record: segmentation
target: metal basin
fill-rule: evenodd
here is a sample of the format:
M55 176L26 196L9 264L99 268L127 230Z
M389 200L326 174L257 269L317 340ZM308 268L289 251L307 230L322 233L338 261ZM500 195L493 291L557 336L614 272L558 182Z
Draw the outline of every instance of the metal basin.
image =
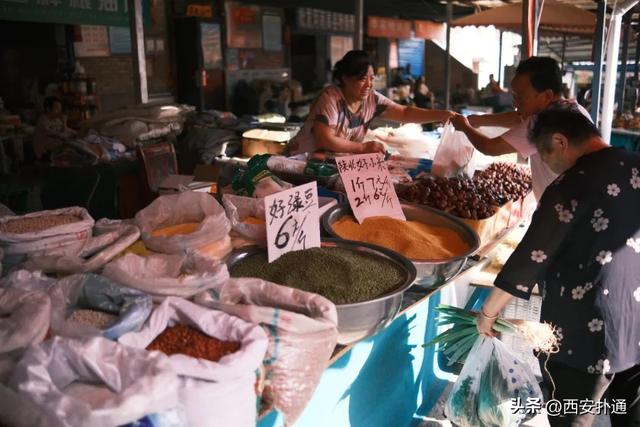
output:
M418 221L430 225L445 227L456 231L470 247L465 253L458 256L442 260L415 259L411 260L417 271L415 286L430 288L439 286L456 276L464 266L467 257L473 255L480 245L480 239L476 232L460 219L441 211L426 206L403 203L402 208L407 220ZM350 207L346 205L340 205L329 210L323 215L322 220L323 227L328 234L334 237L339 238L333 229L333 224L343 216L352 214Z
M412 262L400 255L385 248L365 243L355 242L338 239L322 239L322 247L337 247L365 253L392 261L404 272L404 278L394 289L372 300L357 303L345 304L336 304L338 319L338 343L345 345L350 344L370 336L386 326L394 319L400 309L403 292L413 284L416 276L416 270ZM229 269L247 257L267 250L257 246L250 246L233 252L227 256L226 262Z

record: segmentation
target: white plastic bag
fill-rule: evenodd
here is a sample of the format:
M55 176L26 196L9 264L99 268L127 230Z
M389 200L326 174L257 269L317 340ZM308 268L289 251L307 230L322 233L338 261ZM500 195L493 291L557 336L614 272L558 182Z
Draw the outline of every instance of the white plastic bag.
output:
M185 406L190 426L231 426L235 427L254 426L256 419L256 372L262 364L268 342L266 334L260 327L222 312L204 308L180 298L169 297L152 313L146 325L140 332L127 334L118 339L121 343L138 348L145 348L168 327L183 324L196 328L205 334L223 341L241 342L240 350L224 357L217 362L194 358L179 354L168 357L175 372L184 377L180 390L181 400Z
M456 131L451 123L447 123L443 128L441 140L433 160L432 171L433 175L446 178L453 178L463 176L472 177L474 171L470 169L470 165L475 149L463 132Z
M177 194L160 196L148 206L136 214L135 220L141 232L142 239L148 249L157 252L171 254L182 254L188 249L196 249L209 244L220 241L227 237L230 229L230 224L221 205L209 193L193 192L185 192ZM193 233L186 235L178 235L167 237L155 237L151 235L153 231L161 228L184 223L201 223Z
M22 267L29 270L41 270L47 272L82 273L97 271L127 248L136 242L140 236L140 231L135 225L120 221L101 219L96 223L94 236L87 239L79 252L62 255L37 254L31 257Z
M269 348L267 354L265 389L263 393L264 407L262 413L274 406L284 414L287 425L293 425L304 409L313 394L335 348L337 337L337 313L334 303L318 295L256 279L230 279L212 292L206 292L198 295L195 300L199 304L220 310L239 317L247 321L263 325L269 332Z
M266 245L266 224L252 224L244 223L243 220L250 217L265 219L264 199L259 199L234 195L230 194L225 194L222 198L223 205L231 224L233 230L261 245Z
M516 357L498 339L479 336L468 356L461 372L445 404L445 413L448 419L460 427L492 426L497 427L516 427L535 414L535 408L526 409L536 400L542 404L543 396L535 376L527 364Z
M23 349L32 344L41 342L46 335L49 328L51 311L51 301L45 292L36 290L24 290L8 288L0 288L0 353L12 352Z
M0 244L3 248L5 253L4 264L13 265L21 262L26 255L49 254L49 255L75 253L80 249L91 235L91 231L94 225L94 221L85 208L77 207L70 207L61 209L35 212L20 217L12 216L0 217L0 225L20 218L35 218L56 215L74 215L78 217L78 221L49 228L41 231L21 233L0 233Z
M155 254L144 257L135 254L129 253L112 261L104 267L102 274L120 284L143 291L154 297L176 296L189 298L228 279L229 275L226 265L222 262L200 256L194 253L183 255L175 255Z
M19 397L43 409L44 416L36 426L62 425L72 427L113 427L133 422L152 414L151 425L183 425L176 411L179 407L178 388L179 380L170 367L166 356L124 346L100 337L83 340L56 337L29 349L16 367L8 385ZM17 402L17 406L7 407L3 411L7 417L23 415L24 408Z

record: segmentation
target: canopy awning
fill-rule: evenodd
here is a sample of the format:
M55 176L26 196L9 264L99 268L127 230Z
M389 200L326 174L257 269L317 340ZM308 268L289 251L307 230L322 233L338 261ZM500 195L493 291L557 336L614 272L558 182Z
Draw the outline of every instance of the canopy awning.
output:
M549 32L579 35L593 35L596 28L596 15L590 12L580 8L552 0L545 0L539 27L539 32ZM522 3L515 3L504 6L497 7L451 21L451 26L494 26L500 29L520 33L522 26Z

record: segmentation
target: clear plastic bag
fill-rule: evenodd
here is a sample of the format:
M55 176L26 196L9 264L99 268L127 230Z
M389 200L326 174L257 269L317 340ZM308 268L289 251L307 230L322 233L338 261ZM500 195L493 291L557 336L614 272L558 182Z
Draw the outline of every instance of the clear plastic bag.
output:
M433 160L432 171L433 175L445 178L454 178L464 176L469 177L473 176L472 163L471 161L474 154L475 149L463 132L456 131L452 124L448 123L443 128L441 140Z
M543 396L535 376L527 364L516 357L498 339L479 336L470 352L445 405L445 413L448 419L460 427L476 427L480 426L503 427L516 427L535 415L535 411L527 406L533 406L535 401L542 403Z

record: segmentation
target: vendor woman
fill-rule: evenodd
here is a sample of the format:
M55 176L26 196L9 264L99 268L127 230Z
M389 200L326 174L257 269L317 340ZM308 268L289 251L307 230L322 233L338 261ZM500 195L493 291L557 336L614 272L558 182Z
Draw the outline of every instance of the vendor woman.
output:
M430 110L400 105L373 90L374 71L373 65L366 52L359 50L352 50L334 65L333 79L336 84L326 87L315 101L303 127L291 143L291 154L297 154L325 150L340 153L360 154L386 151L384 145L376 141L363 142L370 123L376 116L387 120L408 123L446 122L453 113L442 110Z

